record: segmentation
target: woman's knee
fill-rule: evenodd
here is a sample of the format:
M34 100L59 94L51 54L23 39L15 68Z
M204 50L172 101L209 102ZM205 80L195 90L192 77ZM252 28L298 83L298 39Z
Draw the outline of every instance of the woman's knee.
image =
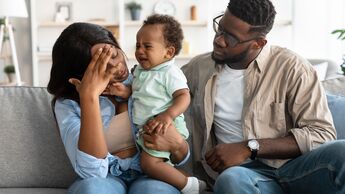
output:
M163 194L161 193L168 194L181 194L179 193L181 192L171 185L162 181L157 180L146 177L143 177L138 179L132 183L129 189L128 194Z
M105 178L95 177L90 177L92 178L88 178L76 181L73 185L69 188L68 193L79 194L97 194L101 193L108 194L125 194L126 192L126 186L123 182L123 181L116 177L109 177Z

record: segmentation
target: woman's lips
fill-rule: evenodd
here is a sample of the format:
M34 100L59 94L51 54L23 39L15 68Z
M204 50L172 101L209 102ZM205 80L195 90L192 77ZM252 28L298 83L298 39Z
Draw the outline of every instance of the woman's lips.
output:
M128 73L128 71L124 70L122 74L120 76L121 79L127 78L126 77Z

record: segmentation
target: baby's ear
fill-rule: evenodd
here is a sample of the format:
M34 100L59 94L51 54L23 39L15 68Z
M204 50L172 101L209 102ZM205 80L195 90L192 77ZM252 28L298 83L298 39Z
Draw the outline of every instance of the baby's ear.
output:
M167 47L167 52L165 56L165 58L171 59L172 58L175 56L175 47L171 46Z

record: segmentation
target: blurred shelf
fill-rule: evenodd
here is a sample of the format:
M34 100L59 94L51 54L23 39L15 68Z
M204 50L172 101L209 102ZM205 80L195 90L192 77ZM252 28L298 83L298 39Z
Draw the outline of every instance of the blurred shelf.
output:
M39 61L51 61L52 59L51 52L37 52L37 56Z
M191 20L187 20L185 21L180 21L181 25L184 26L191 26L198 27L196 26L205 27L207 26L207 21L197 21ZM143 22L144 21L140 20L138 21L125 21L124 24L125 26L130 27L135 27L142 26Z
M66 22L57 22L51 21L47 21L45 22L40 23L39 22L38 27L66 27L71 24L77 22L83 22L95 24L103 26L107 26L118 27L119 25L114 23L102 21L82 21Z
M18 85L17 82L0 82L0 86L17 86ZM25 82L22 82L21 86L22 84L22 86L25 85Z

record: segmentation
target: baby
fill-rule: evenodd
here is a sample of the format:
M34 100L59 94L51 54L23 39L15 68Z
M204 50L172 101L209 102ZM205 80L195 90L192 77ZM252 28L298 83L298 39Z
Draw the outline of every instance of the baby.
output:
M142 147L141 160L141 166L143 171L148 175L152 177L166 182L176 187L183 193L187 193L191 194L198 193L205 189L206 185L204 181L200 181L195 177L187 177L178 170L173 167L170 161L170 153L149 149L145 147L142 137L144 133L151 134L160 133L164 134L168 130L176 130L186 139L189 135L184 119L183 112L188 108L190 101L190 97L186 79L182 71L174 63L174 57L180 52L183 38L183 33L180 24L172 17L165 15L152 15L145 20L143 25L137 33L137 38L135 56L140 65L134 70L134 77L132 87L133 109L133 121L139 130L137 143Z

